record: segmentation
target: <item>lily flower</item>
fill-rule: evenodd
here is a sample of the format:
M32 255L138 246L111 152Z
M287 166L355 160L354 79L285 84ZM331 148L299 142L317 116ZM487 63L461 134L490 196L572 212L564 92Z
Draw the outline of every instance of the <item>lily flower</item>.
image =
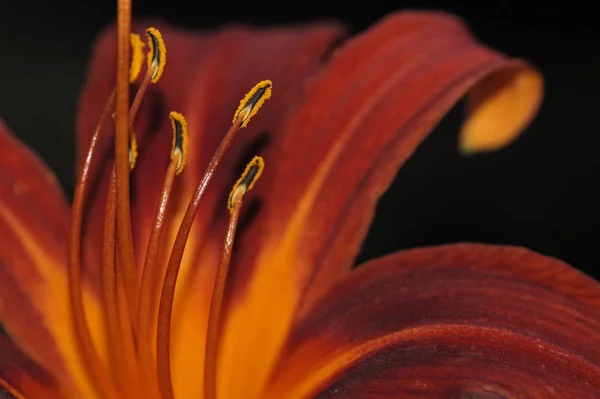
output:
M444 13L404 12L394 13L358 36L342 41L343 29L334 24L262 29L231 27L210 34L189 32L160 23L131 25L130 1L120 0L116 27L103 32L95 46L77 120L79 154L78 185L70 207L49 168L0 124L0 318L8 337L0 336L0 396L23 398L310 398L314 397L489 398L594 398L600 395L600 284L562 262L521 248L467 243L402 251L352 268L380 197L404 163L449 110L466 95L467 115L459 137L459 150L468 153L491 151L512 143L534 117L542 98L542 75L524 61L509 58L477 42L458 18ZM135 33L147 34L147 46Z

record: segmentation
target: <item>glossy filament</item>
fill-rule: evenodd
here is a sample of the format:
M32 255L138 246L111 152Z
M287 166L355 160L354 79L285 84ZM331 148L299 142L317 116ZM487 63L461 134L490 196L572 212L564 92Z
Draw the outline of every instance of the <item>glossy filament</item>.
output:
M155 376L156 368L151 351L151 342L156 326L154 316L156 313L156 303L154 300L154 289L162 280L161 270L158 266L159 252L168 202L176 173L177 167L180 162L181 153L178 153L169 164L163 185L158 208L154 220L148 244L142 277L138 317L139 333L137 344L138 357L142 365L145 382L149 384L156 384ZM154 387L158 390L158 386Z
M216 399L216 365L219 331L220 333L222 307L226 283L233 245L242 203L241 198L232 205L226 236L216 277L211 301L207 334L205 356L204 381L204 399Z
M132 342L127 340L124 331L130 325L123 319L123 311L127 312L127 308L119 299L118 289L123 289L122 279L117 283L117 275L115 253L116 193L116 177L113 169L111 177L106 205L105 219L104 223L102 283L105 314L109 341L110 360L113 371L113 376L121 393L127 393L128 397L136 397L135 390L139 385L135 371L135 359L131 357L133 353Z
M77 343L82 356L82 360L90 378L94 383L95 388L106 397L115 397L116 389L92 341L91 335L84 311L83 304L81 281L81 266L80 262L81 252L81 236L83 213L88 186L90 178L91 166L97 151L100 137L114 106L115 98L114 90L107 102L91 140L89 148L83 163L75 190L72 209L69 243L68 274L70 309L73 317L74 331Z

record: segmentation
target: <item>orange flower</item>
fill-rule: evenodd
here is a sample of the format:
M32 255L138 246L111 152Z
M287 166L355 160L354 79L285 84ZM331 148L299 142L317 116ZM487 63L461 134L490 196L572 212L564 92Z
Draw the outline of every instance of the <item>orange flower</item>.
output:
M71 212L54 177L42 162L0 124L0 319L10 339L0 336L0 394L28 398L182 398L429 397L598 397L600 393L600 285L565 264L523 249L477 244L461 244L399 252L351 269L379 198L401 166L442 117L463 95L468 95L468 114L460 135L460 149L466 153L499 149L517 137L537 111L542 95L542 77L526 63L508 58L477 43L457 18L441 13L402 12L391 16L330 52L342 34L340 26L327 24L264 30L232 27L209 35L194 34L163 25L148 31L148 64L130 103L129 83L143 58L141 41L130 33L130 4L120 0L117 29L105 31L95 47L78 119L80 159L79 178ZM251 120L273 85L273 99ZM260 82L239 105L239 100L256 82Z

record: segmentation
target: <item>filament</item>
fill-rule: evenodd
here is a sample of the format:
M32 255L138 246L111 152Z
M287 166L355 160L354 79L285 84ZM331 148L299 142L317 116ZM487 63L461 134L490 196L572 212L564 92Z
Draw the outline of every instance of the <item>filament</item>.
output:
M242 203L241 198L232 207L225 240L222 251L220 263L218 267L211 301L206 342L204 377L204 399L212 399L216 398L216 364L217 352L219 341L218 339L220 330L223 298L233 245Z
M106 104L94 133L91 139L89 148L83 163L75 190L72 209L69 243L68 278L70 306L72 314L76 339L81 353L84 365L97 390L107 397L116 397L116 390L107 370L103 364L97 351L92 341L91 335L84 311L83 304L81 280L81 266L80 262L81 252L81 233L83 213L89 180L92 162L96 153L101 133L111 113L115 100L115 91L113 91Z
M123 335L123 328L128 328L129 324L123 324L119 317L123 310L119 308L117 292L117 273L115 265L115 229L116 207L116 177L113 169L109 186L104 225L103 266L102 280L105 314L107 322L108 338L111 344L109 346L111 361L114 372L114 377L121 392L128 392L128 398L136 395L135 388L136 384L132 384L135 380L134 365L130 356L132 352L125 349L127 343ZM121 358L124 354L126 361Z
M160 275L161 269L157 268L160 244L162 239L165 217L172 186L179 162L180 155L172 159L168 167L164 182L159 205L154 220L148 244L142 277L140 296L140 305L138 315L138 319L139 333L137 345L138 349L138 355L143 368L146 382L151 383L155 381L152 377L156 369L152 358L151 347L152 332L156 326L153 322L153 316L155 313L156 303L154 300L153 289L158 283L162 276Z

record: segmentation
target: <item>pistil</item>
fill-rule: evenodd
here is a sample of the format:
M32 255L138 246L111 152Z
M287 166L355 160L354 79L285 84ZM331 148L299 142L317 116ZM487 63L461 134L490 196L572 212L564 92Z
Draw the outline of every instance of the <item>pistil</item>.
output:
M116 207L117 213L116 236L118 263L123 270L126 295L130 309L134 309L137 301L135 283L135 267L130 208L129 175L129 136L130 132L129 123L129 90L130 68L130 41L131 19L131 0L119 0L117 18L117 56L116 79L115 134Z

